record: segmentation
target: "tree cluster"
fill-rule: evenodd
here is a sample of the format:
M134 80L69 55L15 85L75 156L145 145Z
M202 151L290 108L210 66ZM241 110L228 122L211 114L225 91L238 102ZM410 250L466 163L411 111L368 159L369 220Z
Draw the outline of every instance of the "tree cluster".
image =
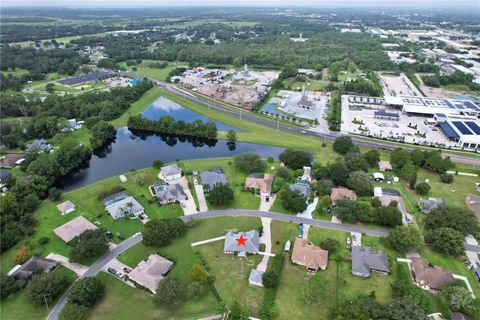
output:
M360 201L355 201L344 199L338 201L333 211L334 216L335 215L344 222L353 223L360 222L371 223L375 223L386 226L393 227L398 226L402 224L402 213L398 210L396 201L392 201L388 206L381 206L373 209L368 202Z
M87 259L91 257L99 256L107 252L108 248L108 243L106 238L102 230L97 229L95 230L87 230L83 232L79 235L73 238L69 243L70 247L71 247L70 251L69 256L71 262L75 262L82 263Z
M146 223L142 232L143 236L143 243L148 246L152 246L161 247L170 244L173 239L183 236L186 232L186 226L183 221L177 218L171 218L167 219L150 220Z

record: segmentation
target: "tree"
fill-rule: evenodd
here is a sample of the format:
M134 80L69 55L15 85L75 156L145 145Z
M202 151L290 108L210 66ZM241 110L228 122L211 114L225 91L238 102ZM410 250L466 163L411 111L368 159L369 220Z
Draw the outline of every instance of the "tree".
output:
M105 145L108 141L113 139L114 138L116 133L116 129L110 124L104 121L99 122L93 126L91 130L92 136L90 139L90 142L93 150L100 148Z
M385 226L389 226L392 227L402 225L402 214L398 208L398 204L396 201L392 201L388 206L383 206L376 209L375 210L376 221L381 224Z
M275 176L284 179L285 182L289 182L293 180L293 175L292 170L286 167L279 167L276 172Z
M403 167L410 159L409 153L400 148L396 148L391 154L390 156L390 160L392 165L393 170L399 172Z
M328 179L321 179L315 184L314 188L318 193L318 194L322 196L331 194L331 190L334 186L332 181Z
M189 298L197 298L201 295L203 290L203 286L200 282L196 281L194 281L188 285L186 289L186 293Z
M365 222L374 222L375 220L372 214L373 212L369 204L365 202L359 201L354 201L346 199L338 200L333 211L334 215L344 222L353 223L360 221Z
M320 246L321 248L330 252L331 251L335 251L339 244L340 243L336 240L331 238L326 238L320 242Z
M366 160L370 167L375 167L377 166L379 161L380 161L380 155L378 151L374 149L372 149L367 152L364 155L365 160Z
M404 253L411 251L419 251L422 245L422 239L420 233L417 229L413 227L401 226L397 226L389 232L389 234L385 241L388 247L398 251Z
M442 206L431 210L429 214L425 217L424 224L426 229L431 230L443 227L451 228L457 230L465 236L469 234L476 234L478 231L478 221L475 215L470 211L466 209L457 207L447 206Z
M415 190L417 194L422 195L427 195L431 188L429 184L425 182L420 182L415 186Z
M79 305L70 303L67 303L62 309L59 314L59 320L83 320L87 319L88 312L88 308L84 306Z
M431 245L436 251L450 255L455 256L459 256L463 254L464 250L465 240L463 235L458 231L454 229L446 227L447 228L441 227L432 230L428 232L425 237L425 241Z
M280 278L281 273L283 269L284 259L283 253L279 253L275 255L275 256L271 261L271 262L268 267L262 278L262 283L264 287L268 289L271 288L277 288L279 284Z
M308 152L296 149L289 148L284 151L280 154L279 159L282 162L288 167L292 169L292 170L301 169L305 166L311 166L312 159L312 155Z
M79 280L73 283L68 299L69 303L80 305L87 307L91 307L97 302L102 299L105 291L105 287L103 283L98 279L94 277L88 277Z
M233 202L234 196L233 190L231 189L229 185L225 184L216 184L209 192L206 198L207 198L208 202L216 206L219 206L231 204Z
M472 298L471 294L466 288L454 284L450 284L443 288L442 292L445 299L450 310L457 312L461 312L471 316L478 315L480 310L479 303L476 299Z
M201 284L203 284L207 282L208 275L204 268L198 264L194 264L191 271L189 275L189 280L193 282L203 283Z
M107 252L108 248L108 244L102 230L97 229L95 230L87 230L83 232L78 236L72 239L69 243L71 247L69 256L71 262L77 262L82 263L87 259L91 257L98 256L102 255Z
M341 136L336 138L333 144L333 150L338 153L344 155L355 150L356 149L352 141L351 137L347 136Z
M453 182L454 180L454 176L451 174L450 174L445 173L440 175L440 181L443 183L449 184Z
M252 152L249 152L242 154L235 157L234 161L235 165L235 167L247 173L258 172L262 172L265 168L265 163L258 154L256 154Z
M232 130L229 130L227 133L227 138L228 142L233 143L237 142L236 132Z
M161 160L154 160L152 165L153 167L154 168L158 170L160 170L162 166L163 168L164 164Z
M238 301L235 301L232 305L230 309L230 313L228 318L232 320L246 320L249 318L245 311L242 308Z
M7 276L6 274L2 274L0 278L0 289L1 287L0 293L1 299L3 299L16 292L20 289L14 277Z
M28 284L26 289L28 298L34 305L39 306L43 304L47 301L47 303L51 303L66 289L69 284L69 279L64 276L60 276L54 273L39 273L34 275Z
M53 187L49 189L48 194L48 198L53 201L55 201L59 200L62 194L61 190L55 187Z
M350 172L344 163L339 162L333 164L329 166L329 174L332 181L336 186L345 186L350 173Z
M168 218L170 219L165 219L149 220L144 226L143 233L143 243L147 246L153 246L160 247L165 246L171 243L172 239L183 236L186 231L186 227L182 220L175 218Z
M13 262L17 263L18 264L22 264L28 260L32 255L32 254L29 247L25 245L22 245L16 250L12 258Z
M179 306L182 302L182 287L180 281L174 278L168 277L162 279L159 283L156 292L155 299L156 303L167 309L173 309Z
M55 90L55 84L53 83L47 83L45 88L48 94L49 93L53 93Z
M350 173L350 174L346 182L346 185L360 196L368 196L372 194L372 189L373 189L370 177L364 172L362 171L357 171Z
M307 207L306 198L298 192L297 191L285 190L282 195L281 198L282 202L282 207L289 211L290 212L294 213L303 212Z
M273 181L272 186L272 192L275 193L279 192L285 185L288 185L284 179L282 177L276 176Z
M362 154L358 152L351 152L346 154L344 158L345 162L345 164L347 167L351 172L355 171L359 171L368 172L369 166L370 166L368 162L367 162Z

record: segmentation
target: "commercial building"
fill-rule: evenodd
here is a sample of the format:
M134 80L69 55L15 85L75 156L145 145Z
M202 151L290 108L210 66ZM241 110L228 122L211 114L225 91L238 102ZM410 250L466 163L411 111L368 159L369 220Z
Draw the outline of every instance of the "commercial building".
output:
M478 148L480 145L480 122L477 117L469 116L450 116L443 114L434 114L434 119L442 132L448 140L455 141L459 147L474 149Z
M459 115L480 116L480 107L470 100L464 100L437 98L422 97L398 96L385 96L385 106L397 109L409 114L432 117L436 114L453 115Z

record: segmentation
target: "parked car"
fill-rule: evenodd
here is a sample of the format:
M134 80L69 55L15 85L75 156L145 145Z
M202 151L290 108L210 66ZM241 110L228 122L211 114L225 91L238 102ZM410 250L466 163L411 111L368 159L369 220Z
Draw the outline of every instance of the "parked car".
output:
M356 241L356 236L354 233L352 236L353 241Z
M141 232L138 232L134 234L133 237L136 238L140 236L141 234Z
M107 230L105 233L109 238L113 238L113 236L112 232L111 232Z
M144 220L145 218L142 214L138 216L140 220Z
M104 232L108 231L107 230L106 228L102 226L102 227L99 228Z
M125 238L125 236L123 234L119 233L117 233L117 235L120 240L124 240Z
M351 239L348 237L346 241L349 246L351 243Z
M115 275L116 275L117 271L113 268L108 268L107 271L112 274Z

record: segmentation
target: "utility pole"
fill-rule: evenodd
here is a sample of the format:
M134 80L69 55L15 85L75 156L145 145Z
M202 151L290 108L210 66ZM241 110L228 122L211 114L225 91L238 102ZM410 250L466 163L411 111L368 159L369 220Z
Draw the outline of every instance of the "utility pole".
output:
M46 296L50 296L50 294L45 294L43 295L44 301L46 305L47 310L49 310L48 302L47 301Z

